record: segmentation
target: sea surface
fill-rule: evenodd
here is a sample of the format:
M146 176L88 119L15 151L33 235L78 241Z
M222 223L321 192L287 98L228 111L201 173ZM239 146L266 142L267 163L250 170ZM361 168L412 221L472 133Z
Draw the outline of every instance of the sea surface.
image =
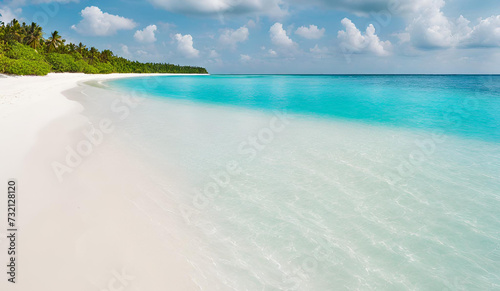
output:
M113 90L141 101L127 111L117 105L113 109L124 114L120 134L131 151L151 166L151 179L165 190L165 197L150 197L150 214L160 220L163 212L175 218L179 227L186 230L186 258L193 267L192 280L203 290L500 290L500 76L378 75L303 75L213 75L209 76L167 76L121 79L104 83Z

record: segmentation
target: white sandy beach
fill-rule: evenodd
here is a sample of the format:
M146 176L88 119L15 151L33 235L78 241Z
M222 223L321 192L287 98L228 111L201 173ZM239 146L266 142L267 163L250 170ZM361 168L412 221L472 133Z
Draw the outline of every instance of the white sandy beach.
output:
M67 146L74 146L85 137L82 132L90 123L89 119L80 113L83 109L80 104L65 97L61 92L78 86L78 82L136 76L132 74L90 75L63 73L40 77L26 76L20 77L0 76L0 132L2 139L0 154L0 178L6 190L7 179L14 178L18 180L17 219L19 231L18 238L17 284L10 284L4 279L0 280L0 290L73 290L197 290L190 277L190 266L181 253L183 242L174 235L176 226L172 225L171 234L167 239L159 234L157 225L130 201L140 193L157 191L140 171L140 166L130 159L120 149L103 146L95 147L73 173L67 175L60 182L53 168L54 161L62 162L67 154ZM2 223L0 243L0 259L3 266L7 259L7 244L4 223ZM2 221L5 217L6 199L0 199ZM162 219L168 223L169 218L166 214Z

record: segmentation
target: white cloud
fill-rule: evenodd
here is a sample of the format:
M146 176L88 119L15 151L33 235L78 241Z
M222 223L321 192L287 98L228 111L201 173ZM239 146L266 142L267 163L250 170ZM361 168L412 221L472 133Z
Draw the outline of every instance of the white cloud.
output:
M485 19L480 19L479 24L470 29L465 28L463 32L465 32L465 36L461 40L461 46L468 47L500 47L500 15L492 16Z
M142 30L137 30L134 35L135 40L139 42L146 43L151 43L156 41L155 32L157 30L157 26L155 25L150 25L148 26Z
M427 1L427 5L423 5L418 8L409 25L406 30L410 35L410 41L415 47L424 48L442 48L449 47L453 44L452 23L444 15L440 8L445 5L443 0L437 0L435 1Z
M142 57L146 57L149 56L149 53L143 50L138 50L136 51L137 55L138 55Z
M188 58L195 58L199 56L199 50L195 49L193 46L193 39L191 35L187 34L188 35L184 35L177 33L179 34L175 34L174 38L177 42L177 48L179 53Z
M123 45L122 43L121 47L122 53L125 57L129 57L131 54L127 45Z
M129 30L134 28L137 24L131 19L130 19L116 15L109 14L101 11L98 7L94 6L89 6L82 10L81 13L82 19L77 25L73 25L71 28L81 34L89 35L102 36L106 36L114 34L119 30Z
M283 29L283 25L278 22L271 26L269 33L270 33L271 42L276 45L282 47L292 47L296 45L297 44L291 40L287 35L286 31Z
M251 60L251 57L250 56L245 54L241 54L240 56L240 60L243 62L247 62Z
M21 14L22 10L21 8L13 9L7 6L2 7L4 8L0 8L0 21L4 21L2 22L7 23L9 22L15 18L19 20L19 15Z
M236 48L237 43L246 41L249 36L249 32L248 27L244 26L237 29L238 30L231 29L227 29L223 30L221 35L220 36L219 41L224 45L226 45L232 48Z
M219 55L215 50L211 50L209 53L209 58L218 58L219 56Z
M329 53L329 49L326 47L319 47L318 43L314 46L316 47L310 48L310 52L311 52L313 57L316 58L320 59L325 58L327 57Z
M315 25L309 25L309 27L302 26L297 29L295 33L302 37L306 38L307 39L319 39L323 36L325 32L325 28L317 29L319 28Z
M278 55L277 52L271 49L269 49L268 52L269 56L274 57L276 57Z
M327 54L329 51L327 47L320 48L317 43L315 46L316 47L311 48L310 51L311 53L321 55Z
M401 44L410 42L411 38L410 34L406 32L401 32L403 33L395 33L391 35L394 36L398 38L399 40L399 42L397 43Z
M441 49L453 47L500 47L500 15L489 17L485 19L479 19L479 23L471 28L469 20L462 16L455 20L446 17L441 9L445 6L444 0L428 0L423 2L415 9L415 13L411 15L409 24L406 29L409 36L410 41L413 46L422 49Z
M259 14L273 16L282 16L287 14L286 7L290 4L306 5L308 6L315 5L329 8L346 10L359 14L367 15L371 12L380 11L387 8L391 0L296 0L202 0L147 0L157 6L170 11L191 14L210 14L214 15L227 14ZM429 0L399 0L391 2L401 3L400 6L405 9L410 9L416 3Z
M166 10L174 12L179 12L189 14L207 14L211 15L234 14L248 14L253 13L274 16L282 16L287 12L281 7L283 0L202 0L204 1L196 0L148 0L153 4Z
M247 23L246 26L250 28L255 28L256 26L256 24L254 20L250 19Z
M365 16L376 17L377 13L384 11L388 12L392 15L404 15L415 12L428 5L429 3L443 0L287 0L289 3L309 6L314 5L324 8L338 9L348 11L359 16Z
M375 28L371 23L367 28L365 34L362 34L360 30L356 28L356 27L352 21L345 17L341 22L346 30L342 30L338 32L338 39L341 41L340 45L342 49L346 52L355 53L371 53L375 54L379 56L384 56L389 55L389 52L392 46L389 41L380 41L379 37L375 33Z

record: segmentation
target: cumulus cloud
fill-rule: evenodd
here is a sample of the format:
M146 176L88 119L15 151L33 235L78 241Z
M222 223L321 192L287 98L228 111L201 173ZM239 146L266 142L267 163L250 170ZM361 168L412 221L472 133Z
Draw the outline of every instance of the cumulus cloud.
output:
M269 49L268 52L269 56L274 57L276 57L278 55L277 52L271 49Z
M453 25L443 13L440 8L444 5L444 1L440 0L428 1L426 6L420 6L418 10L408 26L406 30L409 34L411 43L416 47L421 48L443 48L451 46L454 41L452 31Z
M295 46L296 44L293 40L289 38L281 23L278 22L271 26L269 33L270 33L271 42L276 45L282 47L286 48L287 47L289 48Z
M102 10L95 6L89 6L81 11L81 15L83 19L76 25L73 25L71 28L81 34L89 35L102 36L106 36L114 34L119 30L129 30L134 28L137 24L131 19L130 19L116 15L109 14L101 11Z
M287 14L287 6L292 5L303 5L308 6L315 5L324 8L338 9L348 11L358 15L362 15L366 16L372 13L384 10L389 10L393 14L405 14L419 9L427 3L435 0L330 0L206 0L202 1L196 0L147 0L157 6L170 11L191 14L210 14L214 15L229 14L258 14L274 16L282 16Z
M189 58L195 58L199 56L199 50L195 49L193 46L193 39L191 35L187 34L188 35L184 35L177 33L179 34L175 34L174 38L177 42L177 48L178 52L182 54L184 57Z
M379 56L386 56L390 54L391 44L389 41L381 41L375 33L375 28L371 23L367 28L364 35L359 29L358 30L352 21L345 17L341 22L345 29L338 32L338 38L341 42L340 45L343 50L347 52L356 53L372 53Z
M227 29L223 30L221 35L220 36L219 41L224 45L226 45L234 49L237 45L237 43L246 41L249 36L249 32L248 27L244 26L237 29L238 30L231 29Z
M139 42L146 43L151 43L156 41L155 32L157 30L157 26L155 25L150 25L148 26L142 30L137 30L134 35L135 40Z
M303 26L300 27L294 32L298 35L307 39L319 39L323 36L325 32L325 28L317 29L319 28L315 25L309 25L309 27Z
M14 19L14 18L19 19L19 15L21 14L22 10L21 8L14 9L7 6L2 7L4 8L0 8L0 21L2 21L5 23L7 23Z
M410 41L413 46L422 49L441 49L453 47L496 47L500 46L500 15L494 16L479 20L479 23L475 26L470 27L470 21L461 15L458 19L451 19L444 15L442 9L446 3L442 0L427 0L417 7L415 13L412 17L406 29Z
M500 47L500 15L492 16L485 19L480 19L479 24L470 29L465 28L464 30L465 34L461 41L460 45L466 47Z
M282 0L205 0L201 1L197 0L147 0L156 6L172 12L179 12L187 14L201 14L210 15L233 14L246 14L253 13L274 16L280 16L285 14L287 12L281 7L282 3Z
M286 7L290 4L300 5L302 4L310 6L311 4L329 8L348 10L349 11L360 14L367 14L373 11L379 11L387 7L389 0L370 0L366 1L354 0L202 0L147 0L156 6L174 12L179 12L187 14L210 14L214 15L227 14L259 14L273 16L284 16L287 12ZM423 0L398 0L402 2L417 2Z

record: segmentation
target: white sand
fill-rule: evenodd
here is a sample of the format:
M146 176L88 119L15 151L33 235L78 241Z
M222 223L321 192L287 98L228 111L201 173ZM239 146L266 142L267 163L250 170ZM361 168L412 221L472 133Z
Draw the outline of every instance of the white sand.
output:
M190 279L191 267L182 255L183 242L175 237L176 226L172 224L172 234L167 240L160 234L155 223L130 202L132 198L144 194L145 188L150 194L158 191L139 170L141 166L127 158L123 151L105 146L97 147L72 174L64 176L63 182L58 180L51 166L54 161L62 161L66 153L65 147L76 144L82 137L82 129L89 125L89 119L81 114L82 108L80 104L65 97L61 92L75 87L82 81L117 78L134 74L89 75L64 73L38 77L0 77L0 186L0 235L0 290L52 291L107 290L198 290ZM6 269L7 255L6 225L7 181L10 177L18 180L18 231L17 284L7 283ZM166 213L162 219L163 229L170 219ZM126 279L116 276L125 269Z

